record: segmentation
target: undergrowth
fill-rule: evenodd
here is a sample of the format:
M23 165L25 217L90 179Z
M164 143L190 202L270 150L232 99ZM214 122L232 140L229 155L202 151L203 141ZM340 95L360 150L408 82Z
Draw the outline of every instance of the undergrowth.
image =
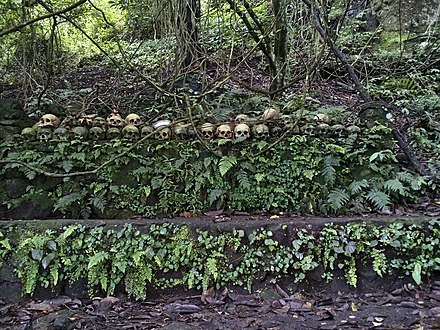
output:
M269 148L270 141L245 141L238 144L228 140L215 140L210 143L211 148L222 153L220 157L204 149L200 141L170 141L162 143L148 141L113 161L95 176L68 177L69 173L91 170L131 147L131 142L120 140L96 143L80 141L39 143L4 144L8 151L5 165L0 170L0 175L5 178L1 195L2 205L13 211L28 200L52 210L54 216L93 218L139 215L150 218L160 215L173 215L185 212L197 214L210 209L230 209L243 211L266 210L276 210L314 214L338 214L359 213L380 210L390 210L397 205L413 202L435 190L435 180L428 176L422 176L400 166L395 153L390 129L382 125L377 125L358 133L327 136L294 135ZM67 177L61 178L46 177L14 161L20 161L46 172L64 173ZM11 179L18 187L10 193Z
M231 231L212 233L202 229L192 230L188 226L168 223L151 225L141 231L129 224L112 230L101 226L91 228L77 223L62 228L42 230L9 229L7 243L0 245L0 252L7 262L15 267L18 276L22 283L23 294L32 294L37 286L52 287L63 281L71 285L80 279L87 279L90 295L102 292L114 294L117 286L122 284L130 297L143 300L151 287L165 288L178 286L205 290L211 287L220 288L229 285L244 286L251 290L254 283L263 279L275 282L287 276L297 283L305 280L310 271L319 269L323 278L331 280L336 271L343 271L348 284L355 287L358 282L359 267L372 267L377 276L396 275L410 275L417 284L440 270L440 223L438 219L422 225L404 223L399 221L384 225L355 221L344 225L326 224L321 230L283 226L275 232L267 228L260 228L250 231L235 229ZM0 237L4 237L6 230L1 230Z

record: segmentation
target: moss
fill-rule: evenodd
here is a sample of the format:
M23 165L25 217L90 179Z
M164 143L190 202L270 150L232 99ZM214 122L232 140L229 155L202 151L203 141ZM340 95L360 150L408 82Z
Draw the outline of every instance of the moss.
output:
M408 32L400 34L400 32L388 31L384 31L380 34L379 43L379 49L391 51L395 51L399 49L399 45L405 41L409 38L409 34Z

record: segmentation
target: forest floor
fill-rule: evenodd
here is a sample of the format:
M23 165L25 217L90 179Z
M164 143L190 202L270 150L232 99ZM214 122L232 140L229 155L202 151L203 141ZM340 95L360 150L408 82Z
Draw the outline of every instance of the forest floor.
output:
M168 330L225 329L269 329L273 330L292 329L424 329L440 329L440 281L434 281L430 284L419 288L406 283L398 289L364 293L344 293L336 290L331 292L318 291L311 293L300 292L289 294L277 285L267 285L251 294L226 289L216 293L212 290L203 295L191 295L192 292L176 291L156 296L144 301L134 301L115 297L95 298L91 300L81 300L63 296L41 301L30 301L18 304L0 304L0 328L6 330L45 329L164 329Z

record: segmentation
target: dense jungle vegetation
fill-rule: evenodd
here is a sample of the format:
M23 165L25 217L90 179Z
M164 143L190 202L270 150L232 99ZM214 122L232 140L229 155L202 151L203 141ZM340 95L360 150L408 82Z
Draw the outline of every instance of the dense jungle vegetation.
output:
M361 267L368 265L376 278L393 274L412 276L416 284L438 273L440 266L440 188L440 2L436 0L403 1L399 0L169 0L58 0L0 0L0 219L50 219L54 221L0 222L0 266L4 262L20 281L22 293L33 294L36 290L86 280L90 296L103 292L112 296L122 284L129 297L144 299L150 287L165 288L181 286L191 289L221 288L231 284L249 288L260 279L275 283L286 275L301 283L312 271L328 281L339 276L355 288ZM213 225L207 230L159 220L141 230L136 227L147 218L243 215L253 220L263 214L266 227L220 231L216 221L190 221ZM340 216L368 213L395 214L389 223L350 221L343 225L329 223L317 229L307 222L299 228L294 215ZM116 227L112 221L89 225L58 220L63 219L136 219L137 224ZM407 223L401 219L410 214L428 215ZM0 279L0 292L14 281ZM293 221L281 225L283 216Z
M2 177L0 217L115 217L173 215L196 215L208 210L288 212L327 215L371 212L400 213L418 209L430 215L439 215L440 145L440 48L439 1L363 0L270 0L182 0L162 1L88 0L30 1L0 0L0 82L1 132L0 173ZM106 118L117 114L124 118L130 114L138 114L145 128L167 119L173 122L169 137L161 138L157 127L143 135L141 126L130 139L124 132L124 139L92 138L91 132L76 129L99 117ZM53 114L61 119L69 138L54 141L51 131L29 129L45 114ZM206 122L215 126L230 124L231 135L205 138ZM240 137L232 132L239 120L251 127L247 135ZM16 118L18 111L10 100L18 101L26 116ZM20 130L6 135L7 127L16 125ZM25 207L31 214L13 213Z

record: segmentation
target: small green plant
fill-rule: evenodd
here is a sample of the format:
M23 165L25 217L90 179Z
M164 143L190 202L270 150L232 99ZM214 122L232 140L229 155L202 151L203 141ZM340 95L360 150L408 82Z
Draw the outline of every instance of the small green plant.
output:
M24 294L32 294L38 286L49 287L56 286L61 280L71 284L80 279L87 279L91 296L101 291L113 295L117 286L123 284L128 295L136 299L146 298L149 286L164 288L178 285L205 290L211 287L219 288L229 285L246 286L250 291L255 281L264 279L274 282L287 276L298 282L307 278L307 274L321 265L324 279L330 280L338 269L344 272L347 283L353 286L357 285L359 267L371 267L379 277L394 272L411 276L418 285L427 277L440 270L440 220L432 220L424 227L417 225L407 225L399 221L383 226L362 222L354 222L343 225L327 224L322 230L312 232L306 228L290 230L285 226L277 231L277 237L291 237L282 243L269 228L258 228L247 234L242 229L229 232L211 233L205 230L192 231L188 226L168 223L152 225L141 232L128 224L116 229L101 227L90 228L77 224L55 230L29 231L16 229L12 231L18 249L11 249L11 243L1 239L2 253L16 268L17 275L22 282Z

